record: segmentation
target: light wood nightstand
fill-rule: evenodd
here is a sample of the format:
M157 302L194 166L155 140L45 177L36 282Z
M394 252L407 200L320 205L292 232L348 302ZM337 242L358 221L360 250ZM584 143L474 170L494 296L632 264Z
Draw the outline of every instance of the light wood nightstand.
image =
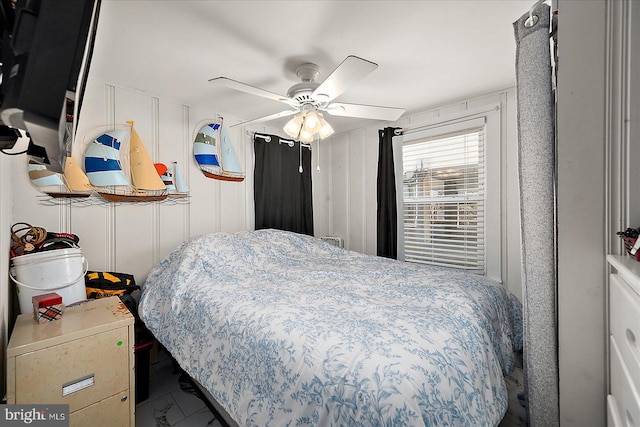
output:
M70 426L135 426L134 318L117 296L93 301L65 309L62 319L38 325L30 314L23 314L18 317L7 348L7 404L69 404Z

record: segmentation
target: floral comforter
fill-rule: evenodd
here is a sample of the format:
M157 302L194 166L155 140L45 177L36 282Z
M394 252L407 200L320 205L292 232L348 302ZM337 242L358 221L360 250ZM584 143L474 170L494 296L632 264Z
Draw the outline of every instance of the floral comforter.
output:
M450 269L421 266L344 250L311 237L273 229L232 233L217 233L198 237L182 244L152 270L144 285L139 311L143 321L189 375L202 384L239 425L268 427L297 426L496 426L507 409L507 392L503 376L514 368L514 351L522 348L522 322L520 302L501 285L486 278Z

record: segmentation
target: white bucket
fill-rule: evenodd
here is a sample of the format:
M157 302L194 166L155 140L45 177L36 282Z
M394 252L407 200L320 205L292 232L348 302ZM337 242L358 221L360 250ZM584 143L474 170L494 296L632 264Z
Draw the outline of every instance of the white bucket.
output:
M51 250L15 257L11 259L15 276L10 271L10 278L15 282L18 296L21 314L33 312L32 297L52 292L59 294L63 300L63 304L67 305L87 299L84 278L88 268L88 264L80 248L68 248Z

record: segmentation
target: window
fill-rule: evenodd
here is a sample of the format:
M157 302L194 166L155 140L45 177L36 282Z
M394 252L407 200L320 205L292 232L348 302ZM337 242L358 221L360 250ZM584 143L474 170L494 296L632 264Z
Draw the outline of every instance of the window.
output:
M398 248L399 259L410 262L458 268L501 280L500 147L500 111L491 107L477 113L464 117L443 119L417 129L406 131L403 136L394 141L396 156L396 184L398 196L399 229Z
M403 205L404 233L404 259L409 262L426 263L460 268L485 274L484 207L484 128L465 130L457 133L421 139L403 145Z

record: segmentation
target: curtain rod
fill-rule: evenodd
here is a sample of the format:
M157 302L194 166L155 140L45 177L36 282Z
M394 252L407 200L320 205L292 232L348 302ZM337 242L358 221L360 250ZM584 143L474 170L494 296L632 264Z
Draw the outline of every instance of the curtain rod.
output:
M248 136L255 137L259 137L263 139L267 142L271 142L271 135L267 135L261 134L257 132L253 132L247 131L246 134ZM291 147L293 147L296 141L295 140L287 139L278 136L280 142L284 142ZM305 147L311 150L311 144L303 143L304 142L299 142L302 147Z
M418 132L443 125L443 124L460 122L472 117L476 117L480 116L484 113L495 111L499 111L500 109L499 105L495 105L494 107L480 111L476 111L472 113L465 115L442 121L439 121L436 123L426 125L418 126L414 128L405 128L397 129L393 132L397 135L404 134L410 134L416 132Z

